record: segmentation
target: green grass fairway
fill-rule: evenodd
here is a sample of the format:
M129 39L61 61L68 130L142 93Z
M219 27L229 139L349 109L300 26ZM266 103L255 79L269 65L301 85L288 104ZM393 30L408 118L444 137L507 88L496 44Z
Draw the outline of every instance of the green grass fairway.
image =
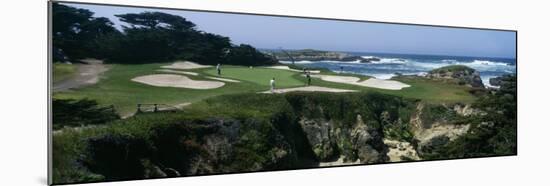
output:
M117 64L113 65L103 76L97 84L75 90L54 93L54 98L66 99L70 98L77 99L87 98L96 100L103 105L114 105L118 112L124 116L132 113L136 111L136 104L141 103L153 103L175 105L188 102L195 102L210 97L225 94L230 94L248 92L257 92L264 91L269 89L269 78L276 74L277 84L278 87L288 87L303 86L305 83L293 78L294 72L282 70L262 68L253 69L253 73L252 72L240 74L239 72L245 72L251 70L247 67L230 67L223 70L228 75L222 77L237 79L243 82L237 83L225 82L224 86L216 89L202 90L181 88L159 87L151 86L131 81L131 79L138 76L159 73L166 73L156 71L166 63L157 63L153 64L127 65ZM185 70L197 72L205 71L214 73L214 68L207 69ZM199 76L188 76L189 78L197 80L212 80ZM253 75L258 72L257 78Z
M419 78L396 78L394 79L410 85L412 87L404 88L402 92L390 91L386 90L382 92L384 92L395 95L411 98L420 99L424 101L433 102L455 102L470 103L475 101L476 97L469 93L470 88L466 86L435 81L427 79Z
M224 66L222 69L222 73L220 77L224 77L252 83L267 88L269 87L269 83L272 78L275 78L275 83L277 88L285 88L302 86L306 83L297 79L300 77L293 76L298 73L292 71L275 69L258 67L251 68L247 67L235 66ZM212 76L217 76L217 72L215 68L211 68L203 71L205 73Z
M53 82L59 82L63 80L67 79L71 77L76 73L77 69L75 65L70 64L58 63L54 63L53 66L52 77L53 75Z
M223 66L221 78L228 78L242 81L238 83L225 82L224 86L216 89L202 90L181 88L155 87L131 81L134 77L151 74L166 73L155 71L168 63L156 63L152 64L143 64L129 65L115 64L105 73L97 84L90 86L68 91L54 93L54 98L65 99L69 98L78 99L87 98L96 100L103 105L114 105L117 111L123 116L133 114L136 110L136 103L151 103L175 105L185 103L194 103L207 98L225 94L248 93L254 93L269 90L269 79L275 76L277 88L284 88L304 86L306 79L298 72L258 67L253 68L237 66ZM468 93L468 87L432 81L420 78L410 79L397 79L412 86L401 90L386 90L338 83L328 82L313 78L312 85L336 88L358 90L366 92L373 91L431 102L459 102L468 103L473 101L475 97ZM215 67L202 69L186 70L199 73L199 76L187 76L196 80L210 80L204 76L217 76ZM54 65L54 71L66 70L62 73L57 73L57 77L61 74L70 74L65 64ZM362 79L369 78L363 75Z

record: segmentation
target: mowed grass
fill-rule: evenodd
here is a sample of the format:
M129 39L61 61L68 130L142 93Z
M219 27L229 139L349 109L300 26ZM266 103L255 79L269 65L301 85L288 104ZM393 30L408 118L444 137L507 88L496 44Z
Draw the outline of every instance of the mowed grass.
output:
M424 78L395 78L395 80L411 85L411 87L405 88L402 92L398 93L394 91L384 91L385 93L411 98L420 99L424 101L431 102L443 102L452 103L454 102L471 103L475 101L476 97L469 92L471 88L466 86L462 86L457 84L447 83L439 81L436 81Z
M78 68L74 65L70 64L58 63L54 63L53 66L52 77L53 75L53 82L59 82L70 78L76 73L77 69Z
M285 70L257 67L252 68L239 66L223 66L220 77L224 77L252 83L264 88L269 88L270 86L269 82L273 78L275 78L275 84L277 88L288 88L293 87L304 86L305 82L299 79L295 76L296 72ZM213 68L203 70L204 73L209 75L218 77L217 74L217 70Z
M252 68L239 66L222 66L222 77L242 81L238 83L225 82L224 86L216 89L202 90L182 88L158 87L143 84L131 81L134 77L151 74L166 73L155 71L167 63L129 65L115 64L105 73L97 84L74 90L54 93L54 98L68 99L66 98L80 99L85 98L97 100L102 105L114 105L119 114L123 116L130 115L136 111L138 103L150 103L174 105L185 103L194 103L212 97L226 94L253 93L269 90L269 80L275 76L276 88L304 87L306 79L301 73L285 70L256 67ZM364 92L377 92L409 98L418 99L428 102L458 102L467 103L475 101L475 97L468 92L470 88L462 86L419 78L407 78L399 80L412 86L401 90L388 90L345 84L324 81L312 77L312 85L335 88L357 90ZM214 67L201 69L185 70L199 73L199 76L187 76L195 80L212 80L204 77L211 76L217 77L217 73ZM362 79L368 79L365 75Z
M207 98L224 94L228 94L256 92L264 91L269 89L269 81L273 75L278 79L277 86L284 87L303 86L305 83L293 78L294 73L288 71L273 69L255 69L254 73L243 73L251 69L243 67L236 67L224 69L224 73L228 75L223 77L235 79L242 81L239 83L226 82L223 87L215 89L203 90L182 88L160 87L152 86L131 81L132 78L144 75L166 73L155 71L167 63L155 63L153 64L126 65L120 64L115 64L105 73L97 84L69 91L54 93L54 98L65 99L81 99L85 98L97 100L102 105L114 105L120 115L125 116L132 114L137 110L137 104L149 103L175 105L186 103L193 103ZM202 71L211 72L216 71L213 67L206 69L185 70L202 73ZM216 81L209 79L205 79L204 74L199 76L187 76L195 80L207 80ZM210 76L214 74L207 73ZM258 76L254 75L256 72Z

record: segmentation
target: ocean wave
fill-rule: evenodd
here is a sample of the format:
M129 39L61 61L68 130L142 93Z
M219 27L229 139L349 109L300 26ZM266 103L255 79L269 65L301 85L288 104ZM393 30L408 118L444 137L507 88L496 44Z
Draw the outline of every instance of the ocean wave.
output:
M408 61L407 60L399 58L380 58L380 61L371 61L372 64L404 64Z
M492 78L499 77L497 76L481 76L481 79L484 86L488 88L490 87L491 88L499 88L499 86L494 86L490 84L490 79Z
M314 62L311 61L304 60L300 61L295 61L295 64L310 64ZM292 61L279 61L280 63L287 64L292 64Z
M349 63L358 64L362 62L360 60L350 61L345 61L329 60L324 60L319 62L337 63Z
M441 62L453 63L457 63L458 61L454 59L444 59L440 61L443 61Z
M506 63L500 62L496 62L485 60L475 60L472 62L466 64L476 65L480 65L497 66L510 66Z
M373 56L361 56L362 58L367 59L377 58L379 57Z

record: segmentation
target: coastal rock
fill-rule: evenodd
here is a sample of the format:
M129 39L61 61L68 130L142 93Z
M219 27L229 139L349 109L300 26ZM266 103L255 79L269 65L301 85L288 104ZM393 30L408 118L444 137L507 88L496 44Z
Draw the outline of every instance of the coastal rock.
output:
M300 124L311 146L313 151L318 159L321 161L328 161L332 158L336 156L335 143L334 139L332 139L332 124L329 122L321 120L315 120L307 119L303 118L300 122Z
M361 63L370 63L374 61L380 61L380 59L375 57L363 58L365 57L359 56L347 56L349 57L344 57L340 59L334 59L339 61L348 62L359 61Z
M146 178L158 178L167 177L168 175L160 168L158 166L151 163L150 160L146 159L142 159L141 162L141 163L144 168L144 173L143 177Z
M332 61L353 62L358 61L362 63L369 63L373 61L380 61L380 59L375 57L365 58L347 53L342 52L324 51L308 49L304 49L302 50L280 51L270 51L267 53L273 56L278 60L285 61L322 61L327 60Z
M514 78L514 75L510 74L507 74L505 75L489 79L489 82L491 86L499 87L503 85L504 84L508 84L510 83L509 79Z
M480 76L479 72L469 67L462 65L451 65L432 70L432 71L428 72L427 77L429 78L441 80L449 80L454 81L460 85L465 85L476 88L484 88L484 86Z
M340 124L329 121L307 119L301 118L300 124L306 136L317 159L322 162L330 162L340 158L346 163L360 162L361 163L374 163L383 162L388 159L385 153L386 150L382 140L382 136L375 130L370 129L363 121L361 115L357 115L356 122L352 124L352 128L340 127L348 124Z
M466 133L471 126L468 124L455 124L449 122L450 118L456 117L458 115L465 116L474 114L478 114L468 105L462 106L458 105L449 108L444 105L427 105L423 103L419 103L415 112L410 119L411 128L414 135L414 138L417 142L416 150L419 156L431 153L431 150L452 141Z
M388 157L390 162L408 161L411 160L420 160L420 158L417 153L414 147L410 142L385 139L384 138L384 143L387 145L389 150L387 154Z
M459 115L464 116L469 116L478 112L479 111L477 111L470 106L472 105L466 104L467 105L460 104L456 104L453 106L453 110Z
M489 81L490 85L493 86L499 87L501 85L502 81L502 77L496 77L494 78L490 78Z

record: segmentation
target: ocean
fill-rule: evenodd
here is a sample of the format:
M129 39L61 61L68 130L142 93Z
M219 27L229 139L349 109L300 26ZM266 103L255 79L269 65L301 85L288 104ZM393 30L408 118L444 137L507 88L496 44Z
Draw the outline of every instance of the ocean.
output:
M390 79L398 73L405 75L422 75L433 69L449 65L464 65L472 68L480 72L481 78L485 86L489 86L489 79L503 75L516 73L516 59L504 58L476 57L452 56L426 55L400 54L371 53L345 52L354 55L361 56L364 58L370 58L375 57L380 59L380 61L374 61L370 63L361 63L358 61L353 62L331 61L296 61L297 64L308 67L319 67L328 69L335 72L340 72L343 66L343 73L349 73L366 75L375 77L379 79ZM280 61L283 63L292 63L289 61Z

